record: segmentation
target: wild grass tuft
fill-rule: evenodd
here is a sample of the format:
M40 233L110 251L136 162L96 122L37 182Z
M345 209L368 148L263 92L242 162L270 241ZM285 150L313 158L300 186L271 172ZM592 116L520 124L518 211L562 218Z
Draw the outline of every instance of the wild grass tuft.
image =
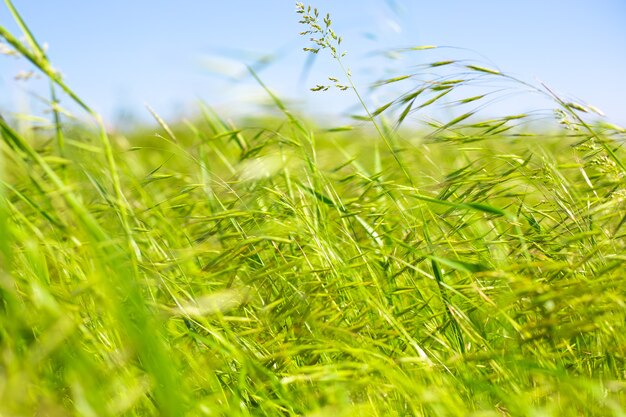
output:
M251 119L236 126L203 104L199 120L171 125L150 109L160 127L155 134L136 132L124 136L108 133L99 116L64 83L10 2L6 3L24 33L24 42L0 26L0 34L8 46L51 80L51 122L42 129L18 129L11 117L0 118L0 415L13 416L185 416L378 416L625 416L626 321L624 129L589 118L595 109L560 98L545 87L526 84L482 63L453 60L431 62L412 72L376 81L370 88L393 94L398 85L404 90L376 109L367 104L367 95L353 84L329 16L320 23L318 10L299 4L297 10L314 43L309 52L331 51L346 80L330 79L341 90L356 93L365 113L360 124L328 129L314 126L297 116L252 72L284 117ZM492 105L521 90L543 95L552 103L552 111L487 118ZM58 109L60 99L76 101L93 122L76 126ZM420 117L432 105L455 110L448 120ZM404 54L429 53L433 46L396 51Z

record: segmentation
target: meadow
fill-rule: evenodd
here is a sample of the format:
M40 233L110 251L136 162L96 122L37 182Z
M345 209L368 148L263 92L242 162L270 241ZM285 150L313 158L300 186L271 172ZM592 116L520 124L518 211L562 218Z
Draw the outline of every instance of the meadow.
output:
M295 112L253 73L274 103L274 111L229 122L207 105L200 105L200 117L172 124L154 113L158 126L122 133L107 130L99 115L65 83L15 9L6 2L22 31L18 36L0 26L0 37L18 55L50 80L50 112L47 119L26 115L0 117L0 416L311 416L626 416L626 239L626 160L623 147L626 131L595 116L596 109L561 98L544 86L531 86L490 67L461 61L436 61L416 71L373 82L372 88L400 92L383 105L372 109L344 66L340 40L329 18L299 4L307 51L336 61L344 76L314 90L338 89L354 95L363 108L351 125L325 126ZM488 82L503 83L545 95L553 107L537 113L484 117L499 97L497 92L466 96L465 87ZM418 120L421 113L444 102L457 113L447 121ZM89 120L70 118L59 103L60 98L75 104ZM401 52L413 54L432 48L427 46Z

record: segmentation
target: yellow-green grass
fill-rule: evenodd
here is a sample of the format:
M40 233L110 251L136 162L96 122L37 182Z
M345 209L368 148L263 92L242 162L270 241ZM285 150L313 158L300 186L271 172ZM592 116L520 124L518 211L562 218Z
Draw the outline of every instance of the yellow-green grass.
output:
M362 98L365 120L349 128L325 129L292 114L279 97L271 96L283 116L248 119L234 127L205 105L200 119L170 126L158 116L159 130L122 136L107 133L97 115L64 84L24 25L25 43L0 27L3 39L51 79L54 101L59 89L79 103L94 120L76 127L55 110L49 126L33 131L1 118L0 260L0 416L367 416L623 416L626 412L624 357L626 350L625 197L623 129L585 121L583 107L551 96L560 118L538 130L523 129L530 114L484 121L464 112L450 120L411 127L407 117L438 101L440 93L465 82L417 83L389 104L370 111ZM512 79L497 71L475 65L440 62L430 68L461 64L468 83L476 76ZM414 74L381 81L377 88L414 81ZM301 8L306 25L318 24L313 11ZM333 43L332 33L323 30L323 50ZM345 88L356 92L347 70ZM467 97L459 106L483 99Z

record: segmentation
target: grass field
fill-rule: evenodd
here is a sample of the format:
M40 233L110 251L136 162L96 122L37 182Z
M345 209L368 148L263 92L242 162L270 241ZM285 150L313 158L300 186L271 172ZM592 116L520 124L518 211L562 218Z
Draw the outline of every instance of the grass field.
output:
M542 86L533 89L551 100L553 111L487 119L482 106L497 95L464 96L464 87L488 80L529 87L499 71L464 62L437 62L428 66L429 73L445 69L443 75L424 81L415 73L376 82L376 88L403 87L400 94L378 109L363 107L363 115L350 126L322 127L289 111L286 104L268 90L278 112L228 123L208 106L201 106L201 118L169 125L156 115L160 128L122 134L108 133L98 115L69 88L52 68L39 44L13 11L24 32L24 41L0 27L5 42L51 80L51 111L48 123L23 115L0 118L0 416L474 416L626 416L626 226L625 130L590 117L595 109L561 99ZM338 41L330 23L302 6L299 14L320 55L328 52L344 68ZM421 112L448 99L457 114L448 121L414 122ZM92 120L77 124L55 105L58 97L75 102ZM345 81L328 81L361 100L346 70Z

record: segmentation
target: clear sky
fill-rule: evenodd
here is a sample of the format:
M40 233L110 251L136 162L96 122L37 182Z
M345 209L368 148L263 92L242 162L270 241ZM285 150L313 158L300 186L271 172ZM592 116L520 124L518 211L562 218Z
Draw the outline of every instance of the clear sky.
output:
M54 1L13 0L39 41L49 44L49 56L78 94L111 121L127 110L141 117L148 116L143 104L148 103L159 113L171 118L188 113L199 99L227 112L235 112L262 93L248 77L239 82L232 79L245 74L240 62L251 64L265 56L275 57L271 65L259 68L260 77L284 98L309 105L317 112L336 112L354 102L352 95L335 92L313 94L308 88L339 72L329 57L319 55L305 83L299 82L307 55L300 49L308 44L299 34L301 30L293 1L280 0L166 1L162 0ZM481 60L532 82L542 81L560 93L576 97L603 110L611 121L626 125L626 0L529 0L523 1L469 0L377 0L317 0L311 3L323 12L330 12L335 30L343 36L347 62L361 85L375 80L376 67L366 59L369 51L428 44L462 47L469 50L440 50L427 59L444 59L447 54ZM26 92L39 92L41 81L17 82L12 79L17 72L29 68L25 62L0 55L0 105L5 111L24 107ZM392 64L399 74L428 58L418 54ZM5 6L0 4L0 24L17 32ZM532 106L519 97L519 106Z

